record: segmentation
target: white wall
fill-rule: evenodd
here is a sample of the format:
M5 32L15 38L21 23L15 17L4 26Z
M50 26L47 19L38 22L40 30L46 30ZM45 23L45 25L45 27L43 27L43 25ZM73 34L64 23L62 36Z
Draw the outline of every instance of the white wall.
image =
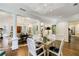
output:
M75 26L75 34L79 33L79 24L78 24L76 25Z
M36 19L33 19L28 17L21 17L21 16L19 16L17 17L17 26L22 26L22 32L25 33L29 31L29 26L31 26L32 29L35 29L37 25L40 25L40 22L37 20ZM40 29L38 31L35 32L40 33L38 32ZM33 30L32 30L32 34L33 34ZM35 28L32 27L35 27ZM40 26L39 26L40 27Z
M68 42L68 23L66 22L61 22L56 25L56 30L57 40L61 40L60 39L65 37L65 41Z
M0 13L0 28L3 28L4 29L3 34L3 38L2 45L3 43L3 48L8 48L9 47L8 43L12 40L8 38L10 37L8 37L10 33L11 27L13 23L12 21L12 17L7 15L1 15Z
M1 16L0 19L0 27L3 28L5 26L9 26L9 27L13 25L13 21L11 16Z
M75 34L79 34L79 22L75 23L76 22L69 24L69 26L72 30L73 28L74 26L75 28Z
M3 23L1 16L0 19L0 28L3 28L2 24L3 26L2 21Z

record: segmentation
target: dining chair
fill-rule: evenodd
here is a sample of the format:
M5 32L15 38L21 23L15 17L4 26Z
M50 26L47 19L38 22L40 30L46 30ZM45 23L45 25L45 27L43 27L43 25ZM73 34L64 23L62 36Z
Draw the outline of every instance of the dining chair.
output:
M0 50L0 56L6 56L6 55L5 51Z
M50 34L47 36L49 40L54 41L56 40L56 35L54 34Z
M51 41L52 41L52 46L56 46L55 45L54 41L56 40L56 35L54 34L50 34L46 37Z
M38 35L33 35L32 39L33 38L36 42L40 42L38 41L43 42L43 37L42 39L41 34L36 34Z
M64 43L64 39L59 40L61 41L59 48L58 48L54 46L50 47L48 50L49 53L47 54L49 55L50 52L51 53L57 56L62 56L64 54L62 52Z
M28 51L28 55L30 55L30 54L34 56L40 56L44 54L45 57L45 54L44 45L38 46L40 47L36 46L35 40L31 38L27 38Z

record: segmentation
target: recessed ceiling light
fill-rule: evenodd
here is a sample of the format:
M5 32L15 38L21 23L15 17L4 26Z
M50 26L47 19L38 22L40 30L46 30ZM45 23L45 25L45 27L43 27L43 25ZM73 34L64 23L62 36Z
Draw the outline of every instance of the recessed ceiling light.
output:
M23 8L21 8L19 9L25 12L26 10Z
M78 4L78 3L74 3L73 6L79 5Z
M42 5L45 7L47 7L47 4Z

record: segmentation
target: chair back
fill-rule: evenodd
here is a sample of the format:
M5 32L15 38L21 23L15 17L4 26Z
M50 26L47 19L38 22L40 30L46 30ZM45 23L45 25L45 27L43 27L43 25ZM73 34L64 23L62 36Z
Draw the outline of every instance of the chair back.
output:
M49 34L48 37L48 39L52 40L50 41L55 41L56 39L56 35L54 34Z
M27 38L27 39L28 51L34 56L36 56L36 48L34 39L30 38Z
M62 36L60 45L59 50L58 56L59 55L60 55L63 49L64 43L65 36Z
M33 39L36 41L42 41L42 38L40 34L38 35L33 35Z

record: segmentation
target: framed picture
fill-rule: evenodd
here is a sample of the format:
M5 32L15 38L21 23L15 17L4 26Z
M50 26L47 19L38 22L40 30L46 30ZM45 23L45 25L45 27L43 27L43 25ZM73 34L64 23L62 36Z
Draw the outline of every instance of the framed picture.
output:
M22 27L21 26L17 26L17 33L21 33Z

